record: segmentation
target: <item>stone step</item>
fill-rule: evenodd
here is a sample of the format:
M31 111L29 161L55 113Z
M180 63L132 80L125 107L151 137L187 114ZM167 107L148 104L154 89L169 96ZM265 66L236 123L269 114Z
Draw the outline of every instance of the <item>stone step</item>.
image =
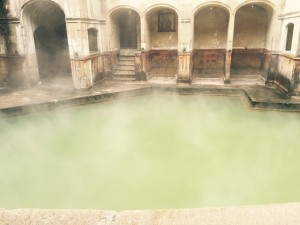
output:
M135 66L135 65L134 61L122 60L124 61L119 61L117 62L117 66Z
M124 82L133 81L137 80L133 77L113 77L113 81Z
M134 56L119 56L118 61L129 61L134 62L134 58L135 60Z
M261 77L261 75L255 74L251 75L232 75L231 74L230 79L251 79L249 80L254 79L260 79Z
M134 54L139 50L135 49L120 49L120 55L129 55L134 56Z
M117 70L113 73L116 75L128 75L135 76L135 71L133 70L125 71L127 70Z
M116 67L116 70L119 71L133 71L134 73L135 69L135 66L133 65L119 65L119 63Z

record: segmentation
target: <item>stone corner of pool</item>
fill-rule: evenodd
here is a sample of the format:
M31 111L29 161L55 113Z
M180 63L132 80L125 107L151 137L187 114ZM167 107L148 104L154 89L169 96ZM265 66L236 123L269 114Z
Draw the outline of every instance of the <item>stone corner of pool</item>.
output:
M216 207L185 209L167 209L145 210L128 210L117 212L118 211L88 210L78 210L72 209L68 210L44 209L0 209L0 225L77 225L109 225L113 224L122 225L136 224L141 225L151 225L155 224L166 225L177 225L181 224L188 225L250 225L300 225L300 203L287 203L285 204L275 204L265 205L243 206Z

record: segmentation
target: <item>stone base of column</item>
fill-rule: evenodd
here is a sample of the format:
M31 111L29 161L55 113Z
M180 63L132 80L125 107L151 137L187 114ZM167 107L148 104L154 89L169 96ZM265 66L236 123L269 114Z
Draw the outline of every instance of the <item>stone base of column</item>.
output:
M192 79L191 78L179 77L177 79L177 83L182 83L191 84L192 83Z
M230 80L225 78L224 80L224 84L230 84L232 82Z

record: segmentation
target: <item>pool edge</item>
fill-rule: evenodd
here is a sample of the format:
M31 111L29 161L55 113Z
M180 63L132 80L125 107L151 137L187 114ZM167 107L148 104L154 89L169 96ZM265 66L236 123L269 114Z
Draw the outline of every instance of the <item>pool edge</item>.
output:
M34 103L2 108L0 110L0 117L16 116L26 114L37 112L48 111L63 107L69 107L106 101L123 98L149 94L154 93L158 93L187 94L200 94L211 95L234 96L242 97L248 104L251 109L268 110L293 111L300 112L300 101L294 101L290 99L281 98L283 99L259 98L253 94L253 90L249 90L249 87L225 87L207 86L203 87L187 86L176 86L164 85L166 86L158 85L151 85L153 86L140 87L127 90L112 91L110 92L94 94L90 94L83 93L82 96L61 99L59 100L55 99L38 103Z

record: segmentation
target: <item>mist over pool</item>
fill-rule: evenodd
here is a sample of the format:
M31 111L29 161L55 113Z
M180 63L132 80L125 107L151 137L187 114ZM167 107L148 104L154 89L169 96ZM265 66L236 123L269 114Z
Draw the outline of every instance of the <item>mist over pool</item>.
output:
M237 97L193 95L171 95L155 94L54 111L4 119L0 119L0 208L90 208L108 210L174 208L194 208L212 206L244 205L295 202L300 201L299 182L298 176L300 172L299 158L300 114L274 111L252 111Z

